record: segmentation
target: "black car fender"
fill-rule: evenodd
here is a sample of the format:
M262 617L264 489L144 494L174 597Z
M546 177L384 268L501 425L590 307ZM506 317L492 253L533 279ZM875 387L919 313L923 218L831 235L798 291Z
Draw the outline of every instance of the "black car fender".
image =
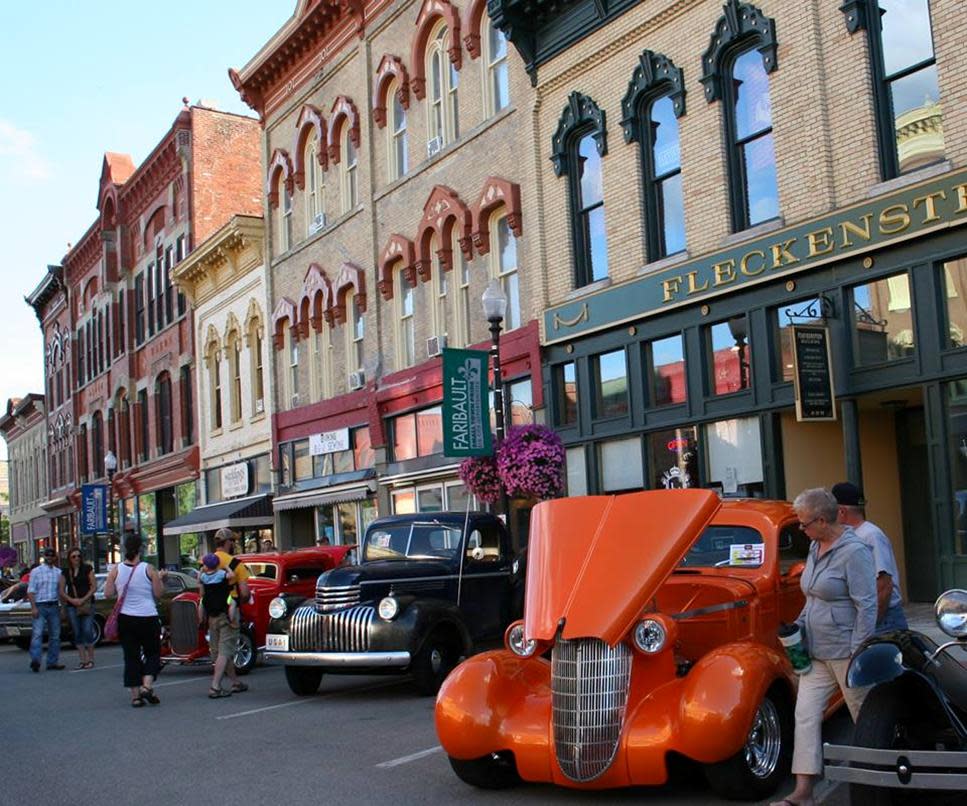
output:
M370 638L371 649L388 651L407 650L415 657L431 634L440 629L448 630L461 645L461 654L468 654L472 646L472 639L461 612L453 603L445 600L402 596L396 597L400 605L398 614L389 622L377 616L371 627Z
M309 600L309 597L288 593L280 593L276 598L284 599L286 606L286 613L281 619L275 619L270 617L267 627L267 633L272 634L287 634L292 614L297 608Z

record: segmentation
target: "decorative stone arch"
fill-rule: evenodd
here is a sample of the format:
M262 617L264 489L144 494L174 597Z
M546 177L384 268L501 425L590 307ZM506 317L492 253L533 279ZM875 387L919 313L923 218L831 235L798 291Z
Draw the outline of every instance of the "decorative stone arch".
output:
M464 16L464 33L463 42L468 52L473 59L478 59L482 52L481 39L481 31L483 23L483 18L486 13L487 5L487 0L471 0L466 9Z
M186 215L185 204L186 197L185 194L185 180L183 174L179 174L174 180L172 188L172 219L176 221L182 219Z
M215 325L210 323L207 329L204 344L203 360L204 360L206 367L210 368L213 353L215 360L220 360L220 355L222 346L222 342Z
M276 149L273 154L268 167L266 185L266 195L271 207L277 208L279 204L278 183L280 176L285 181L288 192L292 194L294 184L292 164L288 152L282 149Z
M387 108L390 101L387 95L390 86L395 79L398 88L397 93L401 106L405 109L409 109L410 93L410 87L409 76L405 66L397 56L384 54L377 69L373 102L373 118L377 127L381 129L385 127L387 119Z
M100 227L102 231L108 231L114 229L118 226L117 214L118 206L117 194L116 189L113 185L109 185L104 191L99 202L98 206L100 210Z
M284 331L285 323L288 322L288 326L292 335L297 336L296 330L298 325L296 307L295 303L289 298L284 296L279 299L272 316L273 344L276 350L284 349Z
M490 221L494 212L503 207L506 211L508 224L516 237L522 237L522 212L519 185L499 177L491 176L485 181L483 189L472 213L473 228L472 233L472 241L479 255L487 255L490 249Z
M317 332L321 332L323 320L331 319L330 311L332 296L331 284L324 270L317 263L311 263L305 277L299 305L299 329L302 337L308 337L310 325Z
M591 98L573 90L568 97L568 102L563 111L556 131L552 140L552 152L551 159L557 176L566 175L573 165L569 153L572 138L577 132L587 129L594 138L599 155L603 157L607 154L607 139L605 114Z
M352 143L356 148L360 149L360 126L357 108L351 99L341 94L336 99L331 110L328 137L328 148L329 160L334 164L339 164L341 156L341 141L343 125L350 125L349 133Z
M98 276L92 276L83 284L80 303L82 310L93 310L95 298L99 292Z
M226 322L223 339L226 345L229 343L232 333L235 333L240 340L242 335L242 330L237 318L233 312L229 312Z
M253 329L257 329L260 336L264 337L264 326L263 311L254 297L250 298L245 320L245 328L244 333L245 343L247 347L251 347L251 336Z
M344 262L341 266L333 284L333 295L331 309L331 324L343 324L346 320L346 296L350 289L354 292L360 312L366 312L366 298L365 275L362 269L350 262Z
M724 93L724 82L729 79L728 58L737 51L751 45L761 54L766 73L772 73L777 67L777 42L774 20L764 15L760 9L750 3L744 3L737 0L728 0L723 8L723 14L717 23L708 48L703 55L701 81L704 86L706 100L710 103L722 98Z
M452 251L451 247L453 230L457 228L458 241L462 252L468 260L472 260L473 250L471 233L472 227L472 218L470 210L455 191L448 187L437 184L433 189L424 207L424 212L416 240L416 264L417 273L424 282L431 278L431 247L433 236L437 236L440 245L437 254L444 272L452 269Z
M669 58L646 49L639 55L639 63L633 72L627 91L622 101L622 126L626 143L642 141L641 125L643 106L653 100L668 96L671 100L676 118L682 117L685 112L685 94L683 70L676 67Z
M310 134L314 131L318 139L317 154L317 159L323 170L328 169L328 157L326 149L327 139L327 124L320 110L313 105L305 104L300 112L296 125L296 134L293 147L293 178L295 186L302 190L305 185L305 147Z
M165 227L167 207L166 202L160 202L145 219L143 242L145 250L153 249L153 244L155 237L163 231Z
M448 54L451 62L458 71L462 67L462 51L460 37L461 28L459 10L447 0L424 0L416 21L417 32L411 47L411 86L414 94L420 100L425 99L426 83L425 66L426 50L430 35L438 20L444 20L450 34L450 43Z
M377 269L377 288L385 300L393 300L394 292L393 275L402 260L402 277L412 287L416 286L415 255L414 244L410 239L398 234L393 234L380 254Z

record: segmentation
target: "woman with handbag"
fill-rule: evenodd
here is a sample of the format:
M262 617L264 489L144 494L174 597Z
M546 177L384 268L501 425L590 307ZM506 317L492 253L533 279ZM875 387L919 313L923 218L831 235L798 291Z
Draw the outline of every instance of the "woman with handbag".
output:
M94 625L93 600L96 589L96 581L93 567L83 562L80 550L76 547L71 549L68 555L68 566L60 579L60 598L65 603L68 618L71 625L74 642L79 652L78 670L91 669L94 665Z
M123 685L131 689L131 707L143 707L146 702L155 705L161 703L152 687L160 668L160 628L156 599L162 595L165 572L160 572L148 563L141 562L142 539L138 533L128 532L124 542L125 560L110 571L105 586L105 597L119 596L105 629L105 635L110 636L114 620L123 651L124 659Z

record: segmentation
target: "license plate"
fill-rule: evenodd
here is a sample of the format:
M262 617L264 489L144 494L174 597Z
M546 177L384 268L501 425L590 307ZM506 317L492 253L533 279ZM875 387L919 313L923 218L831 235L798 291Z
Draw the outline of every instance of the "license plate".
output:
M19 628L11 626L5 627L0 627L0 637L17 637L21 634Z
M284 634L266 634L266 650L271 651L288 651L289 647L289 636Z

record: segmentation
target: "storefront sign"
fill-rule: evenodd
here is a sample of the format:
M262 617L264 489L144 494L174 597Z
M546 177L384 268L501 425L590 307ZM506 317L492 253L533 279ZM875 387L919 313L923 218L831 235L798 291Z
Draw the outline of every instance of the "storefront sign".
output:
M806 270L938 230L967 223L967 170L946 174L865 203L737 245L729 249L689 261L546 310L545 319L546 343L553 343L664 312L671 309L701 301L742 288Z
M443 414L444 456L459 458L491 454L491 433L489 424L488 381L489 355L487 351L443 349L443 371L444 393Z
M310 456L322 455L347 450L349 449L349 428L344 428L331 431L323 432L318 434L310 435L309 440Z
M827 328L810 326L795 326L792 328L794 353L794 382L797 419L801 421L817 421L836 420L836 415L832 379L829 341Z
M222 497L226 499L236 497L247 495L249 491L249 467L247 462L243 462L221 468L221 479Z
M86 484L81 487L81 501L79 530L82 535L90 535L108 532L107 514L108 498L108 489L107 485Z

